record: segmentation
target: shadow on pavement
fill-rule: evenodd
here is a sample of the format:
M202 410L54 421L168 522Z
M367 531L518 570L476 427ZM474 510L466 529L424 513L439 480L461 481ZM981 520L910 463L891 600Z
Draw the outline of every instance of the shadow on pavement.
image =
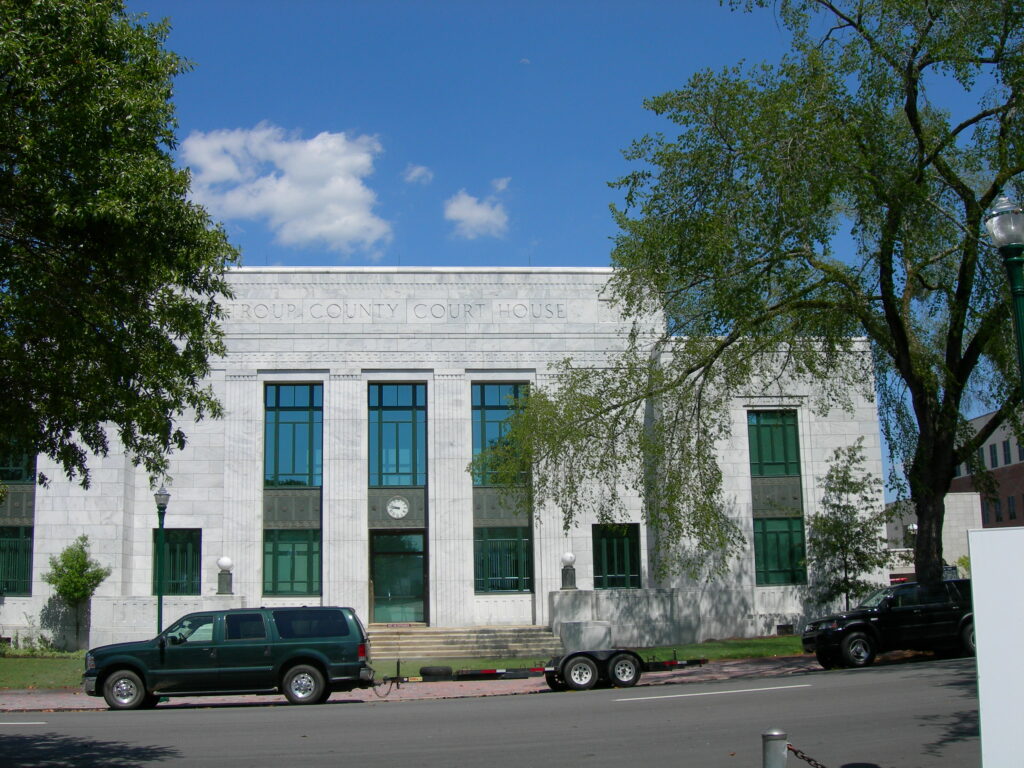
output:
M28 767L39 768L87 768L103 766L109 768L131 768L144 765L153 761L176 759L182 756L177 749L160 746L142 746L113 741L105 741L67 736L54 733L28 735L0 736L0 754L4 755L2 765L12 768Z

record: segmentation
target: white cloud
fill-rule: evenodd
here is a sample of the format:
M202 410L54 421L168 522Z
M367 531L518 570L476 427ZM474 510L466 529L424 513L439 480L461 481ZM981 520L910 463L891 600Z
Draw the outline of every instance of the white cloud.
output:
M410 183L417 183L425 185L431 183L434 177L432 170L426 166L409 164L406 169L403 176L405 182Z
M498 193L502 192L506 190L511 180L511 177L504 177L502 178L494 179L491 183L494 190Z
M468 239L474 239L481 236L502 237L507 230L508 216L503 205L493 197L489 197L483 201L469 194L463 189L444 203L444 215L446 220L455 222L455 235Z
M307 141L265 122L251 129L193 132L182 142L182 157L193 173L192 196L218 218L264 220L275 233L278 243L297 247L317 245L346 253L359 246L368 249L391 238L391 224L372 213L378 197L363 181L373 172L373 161L383 148L376 137L324 132Z

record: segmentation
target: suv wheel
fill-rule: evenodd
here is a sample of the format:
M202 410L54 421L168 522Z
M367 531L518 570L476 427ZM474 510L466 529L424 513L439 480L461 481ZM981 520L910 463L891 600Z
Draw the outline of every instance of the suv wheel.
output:
M109 675L104 682L103 691L103 697L110 708L116 710L131 710L149 706L151 700L155 706L156 698L147 695L144 685L139 675L130 670L117 670Z
M964 651L967 655L975 655L976 651L975 626L974 628L973 621L965 625L961 633L962 646Z
M851 667L865 667L873 663L876 653L873 641L870 636L862 632L854 632L844 638L841 644L841 653L844 663Z
M827 670L835 668L838 665L836 660L831 652L826 652L820 649L816 650L816 659L823 669Z
M322 703L326 688L323 675L318 669L312 666L299 664L289 669L283 677L282 686L285 697L293 704L305 704Z

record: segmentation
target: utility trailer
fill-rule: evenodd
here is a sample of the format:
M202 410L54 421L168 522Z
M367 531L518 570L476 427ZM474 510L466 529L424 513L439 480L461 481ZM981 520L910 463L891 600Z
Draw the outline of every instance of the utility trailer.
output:
M601 683L617 687L631 687L637 683L644 672L672 671L683 667L700 666L707 663L707 659L671 660L660 661L652 660L644 661L635 651L628 649L603 649L599 650L578 650L554 658L545 665L544 672L546 683L553 691L572 690L588 690Z
M691 666L702 666L708 659L643 660L635 650L621 649L577 650L553 658L543 666L524 668L504 668L454 671L449 667L422 667L418 677L401 677L399 661L398 676L384 678L383 682L398 684L412 682L504 680L543 676L552 691L587 690L600 684L618 687L631 687L639 681L642 673L672 671Z

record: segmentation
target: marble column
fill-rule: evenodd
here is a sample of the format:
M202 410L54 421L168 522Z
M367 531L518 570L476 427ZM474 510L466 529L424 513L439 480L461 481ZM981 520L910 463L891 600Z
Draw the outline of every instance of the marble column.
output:
M262 458L263 390L254 371L240 371L227 374L224 394L225 424L224 499L223 510L223 553L234 561L234 591L246 605L259 605L262 598Z
M466 469L472 454L472 438L470 388L464 372L435 372L428 413L429 421L429 493L428 510L430 609L430 624L436 626L465 626L474 624L473 606L474 602L472 480Z
M324 479L322 505L323 599L325 604L351 606L365 622L369 618L368 589L369 567L367 517L367 407L366 385L357 372L331 372L324 398Z

